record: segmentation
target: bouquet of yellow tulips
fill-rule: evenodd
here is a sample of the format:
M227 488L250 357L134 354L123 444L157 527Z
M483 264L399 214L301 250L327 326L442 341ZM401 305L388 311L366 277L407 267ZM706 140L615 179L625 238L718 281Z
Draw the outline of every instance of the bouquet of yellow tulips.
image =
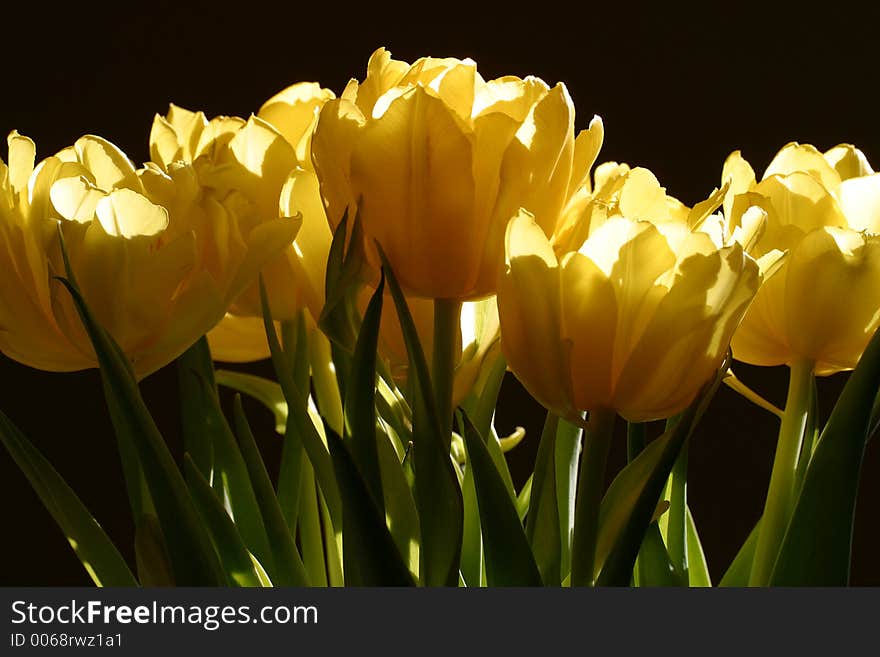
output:
M296 83L269 99L251 118L214 117L172 105L149 132L150 161L139 168L111 142L91 134L39 162L33 140L12 131L0 179L0 352L28 366L55 372L99 367L133 516L135 564L129 564L78 497L21 431L0 412L0 439L39 495L96 585L321 586L360 585L489 586L692 586L847 585L852 531L863 451L880 418L880 236L880 179L859 149L843 144L825 152L792 142L781 149L760 179L738 151L722 164L718 188L691 208L670 195L650 170L615 162L597 164L605 133L598 115L579 133L567 88L532 77L485 80L472 60L423 58L410 65L381 48L371 55L363 81L351 80L339 96L315 83ZM687 500L688 446L715 390L724 383L780 419L779 436L763 514L721 580L712 583ZM186 455L175 460L140 393L139 381L166 365L178 368ZM502 380L508 369L548 412L542 436L499 436L493 421ZM786 407L780 410L735 378L734 362L791 368ZM273 412L283 452L277 473L268 471L239 397L252 396ZM816 377L854 369L825 426L818 421ZM516 490L504 454L522 440L539 441L531 477ZM618 416L627 422L627 464L609 474L608 456ZM274 380L221 367L271 357ZM220 386L239 392L231 411L220 404Z

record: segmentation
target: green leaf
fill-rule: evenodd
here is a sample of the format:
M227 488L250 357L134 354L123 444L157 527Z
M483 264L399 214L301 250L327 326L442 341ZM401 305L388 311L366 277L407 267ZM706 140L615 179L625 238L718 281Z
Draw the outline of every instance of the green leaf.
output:
M384 516L384 501L376 436L376 361L385 282L383 275L369 303L363 318L355 347L353 361L344 402L345 432L344 438L380 513Z
M483 544L478 503L472 467L466 467L461 485L463 504L463 530L462 547L460 563L460 574L466 585L470 587L479 587L482 583L484 571L483 552Z
M214 466L212 484L217 494L225 503L247 548L267 570L274 581L278 580L270 540L258 502L254 484L249 475L248 468L230 427L222 411L218 397L206 389L201 410L204 416L204 430L210 438L214 447Z
M688 408L680 414L678 421L649 445L616 476L602 501L596 562L600 570L597 580L598 585L629 586L634 564L647 528L651 523L659 500L680 450L689 437L715 393L731 359L730 351L712 381L706 384Z
M666 547L659 526L655 520L647 529L641 546L638 553L639 586L648 587L676 587L681 586L681 581L676 571Z
M170 561L157 517L150 515L143 515L137 524L135 532L135 554L138 576L142 586L149 587L171 587L175 584Z
M857 366L846 383L814 450L770 580L773 586L844 586L849 583L852 535L860 474L874 401L880 387L880 330L870 341Z
M493 463L485 443L467 416L463 413L463 433L468 456L468 468L473 468L475 486L484 543L487 584L491 586L540 586L542 582L541 575L520 520L514 503L501 476Z
M417 573L419 561L419 549L420 535L418 514L413 495L408 483L401 463L389 437L377 427L375 440L377 446L385 513L387 518L390 533L394 539L400 553L407 562L412 573Z
M530 474L517 496L515 506L516 504L517 512L521 522L525 521L531 501L532 488L533 484L533 474Z
M341 527L341 504L340 495L330 454L310 415L308 404L308 397L304 396L297 385L288 361L281 349L272 319L264 284L260 279L260 288L264 325L274 368L289 409L288 421L293 420L293 427L301 441L325 498L332 521L337 529Z
M560 527L560 572L563 578L571 573L571 545L573 536L574 520L574 504L576 483L578 474L578 465L581 441L583 431L581 427L564 420L560 420L557 431L555 456L556 472L556 493Z
M210 532L224 569L233 584L244 587L259 587L264 585L264 575L260 573L255 565L259 563L249 552L236 526L207 480L206 480L189 454L184 456L184 470L189 488L203 521Z
M217 394L212 358L206 337L203 336L177 359L180 407L185 452L190 454L198 469L206 479L210 480L214 462L214 445L207 427L206 415L204 409L206 404L205 395Z
M266 469L243 410L240 395L236 395L234 402L234 420L243 459L253 486L259 513L265 523L265 528L271 550L273 569L269 571L274 583L283 586L308 586L308 580L304 567Z
M556 586L561 583L560 557L562 552L562 542L557 499L556 470L556 446L559 417L548 411L539 444L533 477L529 510L526 520L525 532L543 580L547 585Z
M415 490L422 539L420 549L420 579L428 586L458 586L463 533L464 511L462 494L449 452L448 438L443 436L436 406L427 364L405 297L381 249L377 244L388 286L395 304L410 362L410 373L414 390L413 443L413 459L416 483Z
M273 413L275 420L275 429L278 434L284 435L288 414L288 407L280 385L275 381L251 374L222 369L218 369L215 374L218 384L249 396L255 399Z
M760 522L760 518L743 544L726 572L720 581L719 586L724 587L744 587L748 586L759 534Z
M650 444L628 465L618 474L604 496L600 511L596 561L597 570L601 569L597 581L598 585L629 586L634 564L646 531L652 520L659 498L679 451L691 429L696 412L695 402L675 425Z
M511 474L499 439L494 429L491 425L485 443L492 461L501 477L512 500L516 500L516 493Z
M686 519L687 547L689 563L688 573L689 579L689 585L692 587L712 587L711 579L705 554L698 534L690 508L686 506Z
M324 544L322 530L317 486L311 465L306 460L302 465L301 489L298 499L299 503L297 524L303 564L310 584L317 587L326 587L328 583Z
M125 561L105 532L70 487L52 466L4 414L0 411L0 440L29 482L61 530L96 586L138 586L137 581Z
M375 504L364 479L347 447L339 436L329 429L327 436L343 502L343 561L346 586L412 586L414 582L406 563L402 558L381 514Z
M362 227L358 216L355 216L350 237L348 233L348 210L346 210L332 237L325 277L325 303L318 321L319 328L336 344L350 353L355 340L356 326L353 300L362 284L361 275L364 260Z
M223 585L226 579L208 534L201 522L182 476L142 399L130 365L111 336L99 326L73 282L59 278L71 294L99 361L105 395L113 424L120 442L126 445L137 456L167 544L177 585Z

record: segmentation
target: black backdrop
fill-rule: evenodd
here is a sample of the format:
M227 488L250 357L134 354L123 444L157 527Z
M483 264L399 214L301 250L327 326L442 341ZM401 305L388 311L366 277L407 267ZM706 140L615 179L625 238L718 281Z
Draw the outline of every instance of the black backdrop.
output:
M534 74L549 82L566 81L578 111L578 128L585 128L594 112L604 117L607 138L600 158L650 167L672 194L691 205L717 186L724 157L738 147L760 172L778 148L792 139L826 148L852 141L880 168L880 128L877 123L877 10L862 11L838 2L818 13L805 3L796 8L705 3L696 11L657 2L643 7L628 3L524 4L411 4L405 9L386 5L355 9L334 3L308 8L302 3L241 3L233 9L214 3L151 2L105 7L40 4L4 6L0 131L17 130L36 139L39 157L50 155L85 133L99 133L119 145L137 162L148 158L147 139L153 114L165 111L169 102L215 114L247 115L275 92L296 81L315 80L339 92L349 77L362 77L369 54L381 44L406 61L424 55L474 57L485 77ZM0 407L39 445L130 557L132 529L114 443L96 371L46 375L0 357ZM723 572L760 513L775 444L776 419L722 387L691 446L689 497L715 579ZM0 584L68 585L89 581L49 516L5 452L0 449ZM880 506L880 447L870 445L863 472L855 537L853 584L880 584L878 513ZM511 377L504 384L497 422L502 431L525 425L529 436L510 456L515 476L521 484L533 459L543 414ZM143 382L144 393L171 445L179 451L175 372L167 367ZM738 375L780 406L784 402L787 370L737 366ZM248 404L269 460L277 463L278 447L267 412ZM846 374L819 381L825 415L845 380ZM616 465L623 461L622 433L611 458ZM246 369L269 374L264 362Z

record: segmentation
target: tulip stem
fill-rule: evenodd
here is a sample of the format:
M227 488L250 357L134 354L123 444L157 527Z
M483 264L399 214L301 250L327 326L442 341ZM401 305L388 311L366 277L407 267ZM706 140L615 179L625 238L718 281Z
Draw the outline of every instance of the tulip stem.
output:
M688 586L689 580L689 569L686 526L687 502L688 444L686 440L673 466L670 478L670 507L668 511L667 532L667 544L669 553L682 586Z
M787 399L780 429L772 471L749 582L749 586L765 586L769 584L778 554L790 517L795 492L797 465L811 404L811 394L813 382L813 362L801 359L790 366L790 379Z
M571 557L571 586L593 586L595 579L595 562L600 508L604 490L606 465L614 426L615 412L603 409L590 412L584 439L575 505L575 517Z
M451 442L453 407L452 409L454 375L457 358L457 350L460 337L460 317L462 304L459 300L441 299L434 299L434 333L432 367L432 380L434 388L434 396L440 423L440 428L448 446Z

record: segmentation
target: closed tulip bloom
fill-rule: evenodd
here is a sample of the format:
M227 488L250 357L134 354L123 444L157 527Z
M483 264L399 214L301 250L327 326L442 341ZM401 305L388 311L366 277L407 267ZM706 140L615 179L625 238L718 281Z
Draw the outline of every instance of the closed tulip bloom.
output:
M722 176L731 183L730 205L746 197L748 204L759 204L767 211L767 228L754 250L758 256L771 249L788 250L788 257L779 271L766 280L732 340L734 357L744 362L767 366L810 361L816 374L825 375L855 367L867 343L880 323L880 194L880 174L875 174L862 153L850 145L840 145L823 154L812 146L793 143L782 148L758 183L751 167L737 151L728 158Z
M499 283L498 300L503 352L512 371L539 402L560 415L577 420L581 411L614 411L630 421L644 421L668 417L684 409L717 370L725 356L732 333L757 290L760 278L758 265L736 241L723 242L716 231L691 230L684 222L650 221L614 213L597 226L578 249L558 257L536 220L523 210L509 223L506 240L507 267Z
M181 211L192 207L184 201L192 191L185 168L159 180L153 170L137 170L119 149L99 137L87 136L36 166L33 141L13 133L9 139L9 165L0 165L0 242L5 276L0 289L0 349L11 358L37 368L54 371L73 371L97 366L96 357L70 297L52 278L66 275L59 244L58 226L63 233L72 269L85 298L100 323L108 330L131 360L136 376L143 377L174 359L221 319L228 304L252 281L264 263L279 252L296 235L296 221L276 220L242 231L236 217L219 204L202 213Z
M371 56L364 82L352 81L339 99L328 102L321 111L312 145L313 157L330 223L336 227L346 208L357 208L362 222L368 261L377 270L379 263L374 241L379 242L405 291L424 298L464 300L492 295L504 260L504 231L508 220L522 206L535 214L545 235L550 236L589 171L602 142L602 123L596 117L588 130L574 136L574 108L564 84L550 87L538 78L505 77L485 82L472 60L422 58L411 65L394 59L382 48Z

